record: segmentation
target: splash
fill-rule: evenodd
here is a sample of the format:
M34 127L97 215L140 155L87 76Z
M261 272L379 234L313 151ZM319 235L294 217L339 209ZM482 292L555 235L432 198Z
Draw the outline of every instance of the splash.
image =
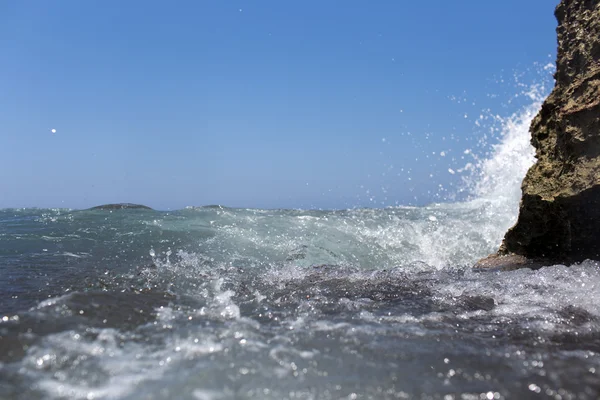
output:
M497 142L489 146L487 134L479 142L480 147L490 149L483 157L468 149L464 151L473 159L457 171L463 174L461 191L468 194L468 203L479 206L486 205L482 213L490 226L486 229L490 231L489 237L493 241L499 242L505 231L516 222L521 194L521 183L527 172L535 161L535 150L530 143L531 136L529 129L533 119L538 113L554 82L551 75L555 67L551 64L535 64L535 76L537 83L521 84L516 76L517 86L521 89L507 102L512 104L517 97L523 105L516 111L507 117L503 117L497 114L491 114L484 118L490 121L489 131L492 137L497 137ZM491 238L497 236L495 240Z
M529 128L533 119L540 109L543 102L547 95L546 85L542 84L535 84L525 93L531 102L522 109L506 118L494 116L495 120L500 124L500 139L499 143L492 145L491 156L475 163L475 173L467 179L474 179L472 184L473 194L477 197L491 200L496 199L508 199L512 201L520 197L520 184L527 171L535 161L535 152L530 143L530 135Z

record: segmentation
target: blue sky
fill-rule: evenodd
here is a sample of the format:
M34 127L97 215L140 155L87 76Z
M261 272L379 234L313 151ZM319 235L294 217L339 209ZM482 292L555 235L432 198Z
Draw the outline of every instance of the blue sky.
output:
M447 173L452 157L472 145L481 134L471 117L488 108L501 115L512 113L519 102L507 103L516 92L513 75L522 73L524 81L538 79L535 64L554 61L556 48L554 8L557 2L545 0L461 1L238 1L49 1L0 2L0 166L0 207L61 207L82 208L110 202L138 202L163 210L212 204L242 207L279 208L342 208L404 204L423 204L433 201L439 184L449 185L456 178ZM443 150L448 157L430 156Z

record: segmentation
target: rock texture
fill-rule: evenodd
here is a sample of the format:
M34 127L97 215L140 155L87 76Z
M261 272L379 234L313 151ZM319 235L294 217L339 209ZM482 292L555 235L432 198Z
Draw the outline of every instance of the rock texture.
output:
M532 143L536 150L537 161L528 172L522 184L522 196L518 221L506 234L498 254L481 261L478 266L485 264L505 266L513 260L530 260L521 264L526 267L532 264L580 261L587 258L600 260L600 0L562 0L555 12L559 25L557 29L558 39L557 67L555 76L556 86L531 124Z

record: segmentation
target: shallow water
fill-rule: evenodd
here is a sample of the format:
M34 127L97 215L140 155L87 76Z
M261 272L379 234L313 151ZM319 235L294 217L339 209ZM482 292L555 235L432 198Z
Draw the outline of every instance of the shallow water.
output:
M377 210L327 211L244 210L220 208L192 208L175 212L135 211L2 210L2 293L0 333L0 397L5 398L266 399L413 398L597 398L600 392L600 317L597 306L600 294L600 270L597 262L505 273L475 273L469 268L473 260L490 252L503 228L485 219L493 203L479 200L459 204Z

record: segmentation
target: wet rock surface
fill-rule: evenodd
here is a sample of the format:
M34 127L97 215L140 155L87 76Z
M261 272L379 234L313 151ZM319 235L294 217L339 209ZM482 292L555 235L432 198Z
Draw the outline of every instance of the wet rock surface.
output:
M535 270L547 265L552 265L551 261L544 259L527 258L527 257L515 254L492 254L487 257L478 261L474 267L473 266L474 271L511 271L522 268L529 268Z
M537 161L529 170L522 184L522 196L517 223L506 234L498 256L509 256L504 258L493 255L479 262L475 268L512 269L527 267L531 268L565 262L575 262L600 257L600 127L600 0L563 0L556 8L558 43L556 85L532 123L530 130L532 137L531 141L536 150Z

